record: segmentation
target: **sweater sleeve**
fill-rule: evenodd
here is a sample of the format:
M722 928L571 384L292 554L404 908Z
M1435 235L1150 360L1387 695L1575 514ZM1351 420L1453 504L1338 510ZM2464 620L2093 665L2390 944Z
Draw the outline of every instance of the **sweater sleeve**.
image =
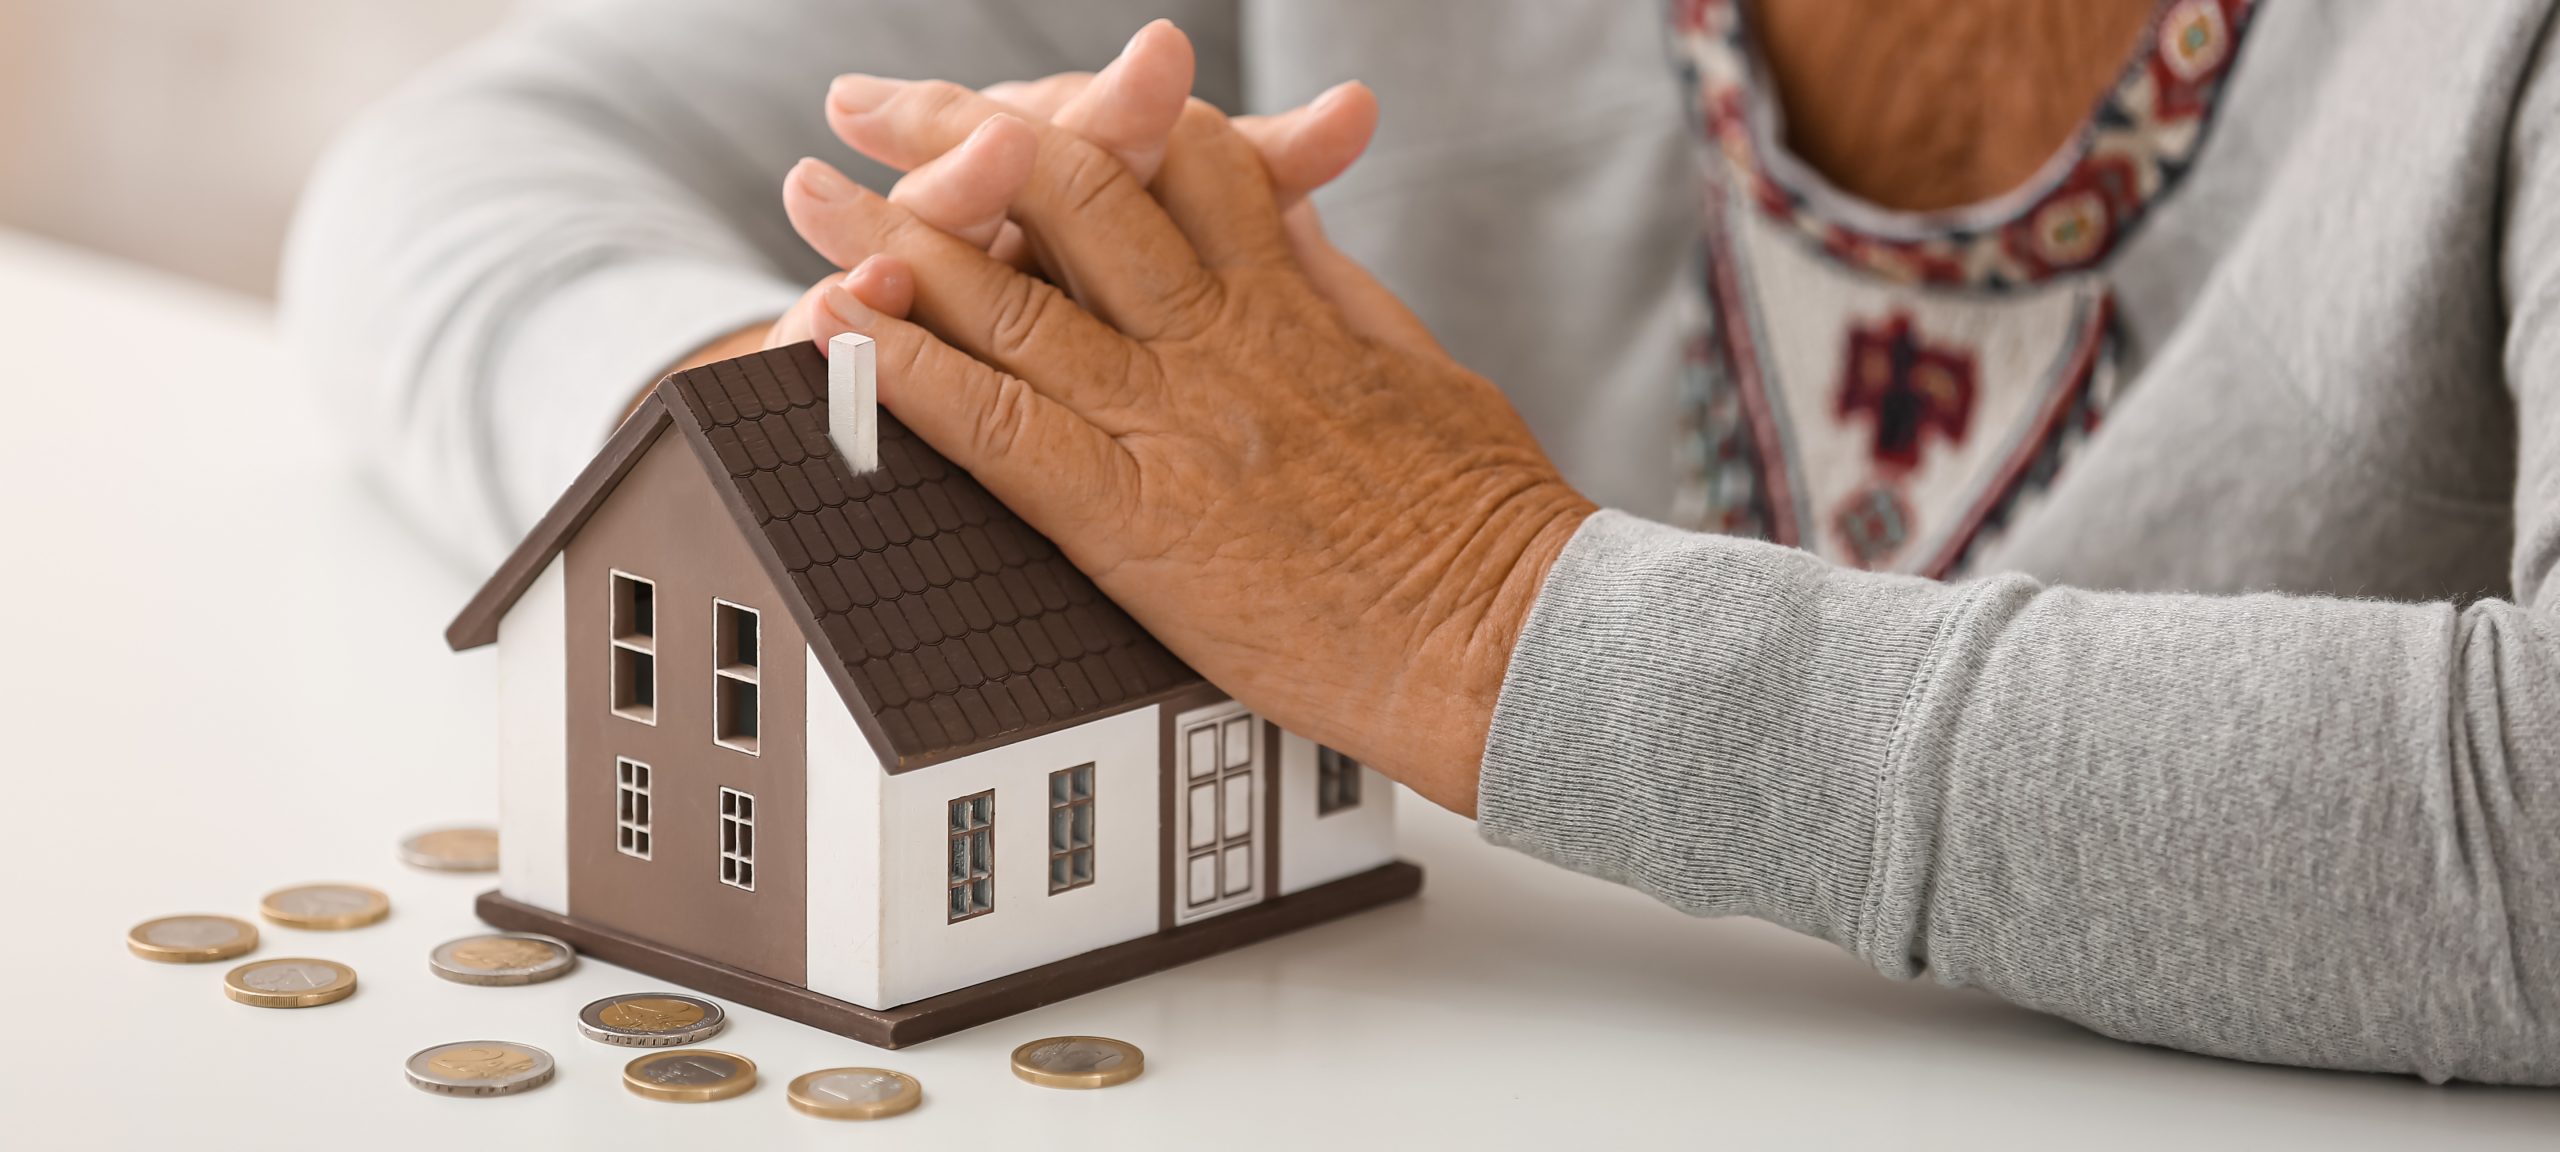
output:
M2493 256L2506 334L2501 372L2514 404L2517 458L2512 600L2412 603L2273 595L2206 596L2084 591L2009 574L1956 585L1845 570L1796 550L1675 530L1610 512L1589 520L1554 567L1511 661L1480 772L1480 821L1488 839L1646 892L1692 915L1753 914L1838 943L1887 974L1979 988L2120 1038L2257 1061L2511 1083L2560 1084L2560 211L2560 89L2546 60L2513 112Z
M583 0L548 6L399 92L365 117L326 156L306 192L286 254L281 290L283 328L301 372L393 501L462 561L478 565L503 554L567 484L637 394L681 357L720 335L775 316L828 269L794 237L780 209L780 178L798 157L815 154L879 188L895 176L844 149L822 122L827 81L842 71L946 78L973 85L1101 66L1146 19L1170 13L1199 45L1201 93L1231 107L1238 80L1232 0L1144 4L1130 0Z

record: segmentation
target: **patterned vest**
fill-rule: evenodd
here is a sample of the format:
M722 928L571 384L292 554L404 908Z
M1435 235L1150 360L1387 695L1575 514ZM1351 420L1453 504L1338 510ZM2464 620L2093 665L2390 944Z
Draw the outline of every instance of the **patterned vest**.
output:
M1790 543L1847 566L1942 576L1963 572L2026 514L2100 424L2118 392L2108 258L2191 165L2255 0L2182 0L2164 7L2144 45L2072 142L2023 188L1996 200L1948 212L1913 214L1879 210L1831 189L1776 146L1770 95L1738 0L1675 0L1670 9L1674 50L1704 146L1707 203L1682 390L1685 454L1676 515L1691 526Z

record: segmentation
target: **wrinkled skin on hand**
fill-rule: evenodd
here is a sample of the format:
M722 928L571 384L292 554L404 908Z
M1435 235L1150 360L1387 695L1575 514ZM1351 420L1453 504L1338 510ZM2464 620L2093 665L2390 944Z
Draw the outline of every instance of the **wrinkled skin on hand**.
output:
M1321 290L1297 258L1263 159L1221 113L1195 100L1182 112L1151 188L1108 151L1056 127L1033 124L1034 161L1009 215L1072 294L958 239L813 160L786 179L785 204L802 236L842 267L890 269L913 285L907 320L844 290L830 295L812 338L859 330L879 341L881 402L1038 528L1177 654L1270 720L1355 756L1453 810L1474 812L1476 771L1504 670L1545 572L1592 506L1564 482L1494 385L1449 359L1357 265L1325 269L1334 290ZM956 85L854 79L837 87L836 125L858 149L909 170L955 149L1004 107ZM1345 296L1397 314L1387 319L1346 314Z

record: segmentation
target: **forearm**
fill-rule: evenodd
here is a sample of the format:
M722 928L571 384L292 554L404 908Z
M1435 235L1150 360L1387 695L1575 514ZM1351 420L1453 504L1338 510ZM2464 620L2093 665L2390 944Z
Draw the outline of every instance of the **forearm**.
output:
M2560 780L2560 672L2535 626L2513 605L2397 605L2312 599L2131 596L2043 588L2016 576L1957 586L1836 570L1798 551L1670 531L1604 513L1575 540L1549 579L1507 679L1482 770L1482 822L1489 838L1643 889L1690 913L1759 915L1840 942L1892 975L1927 969L2117 1036L2240 1058L2497 1081L2560 1082Z

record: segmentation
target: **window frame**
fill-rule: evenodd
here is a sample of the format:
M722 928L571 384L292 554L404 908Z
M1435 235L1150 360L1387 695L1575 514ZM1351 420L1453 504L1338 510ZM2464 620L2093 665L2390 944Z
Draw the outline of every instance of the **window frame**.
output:
M660 682L654 644L658 602L656 581L616 568L609 570L608 611L607 631L609 643L607 676L609 710L618 717L656 727ZM626 694L631 676L625 665L636 667L646 665L647 703L637 703L638 696ZM646 631L631 627L642 587L648 590L649 611ZM633 595L625 597L626 585Z
M1098 878L1098 809L1095 802L1097 763L1088 762L1049 773L1049 837L1050 841L1049 894L1054 895L1092 886ZM1073 826L1075 811L1082 809L1085 819L1083 841L1077 844ZM1083 877L1077 880L1074 863L1079 853L1083 858ZM1060 800L1060 781L1067 782L1066 799ZM1061 883L1060 864L1065 863L1066 882ZM1082 788L1080 796L1074 786L1081 773ZM1067 821L1063 828L1060 822L1062 813Z
M653 860L653 808L652 797L653 769L648 763L626 756L616 755L616 806L617 850L622 854L646 861Z
M717 746L752 756L760 755L761 715L760 661L763 648L760 611L733 601L714 597L712 629L712 739ZM723 626L731 621L730 613L743 614L752 629L751 652L745 662L737 661L732 629ZM747 710L749 732L742 740L731 732L731 700L741 687L749 703Z
M995 822L994 789L989 789L950 800L946 807L946 861L955 875L946 874L946 923L959 923L991 914L995 907ZM970 894L962 906L966 911L955 911L955 898L966 889ZM984 884L984 903L978 901L975 885ZM976 814L979 801L984 801L984 817L981 821ZM984 853L968 845L978 841L983 836Z
M720 836L717 842L721 861L720 878L723 885L750 892L755 892L754 795L726 786L720 786L717 813L720 823Z
M1358 760L1334 749L1319 744L1317 750L1316 797L1317 816L1321 818L1359 809L1363 803L1363 783L1364 767Z

